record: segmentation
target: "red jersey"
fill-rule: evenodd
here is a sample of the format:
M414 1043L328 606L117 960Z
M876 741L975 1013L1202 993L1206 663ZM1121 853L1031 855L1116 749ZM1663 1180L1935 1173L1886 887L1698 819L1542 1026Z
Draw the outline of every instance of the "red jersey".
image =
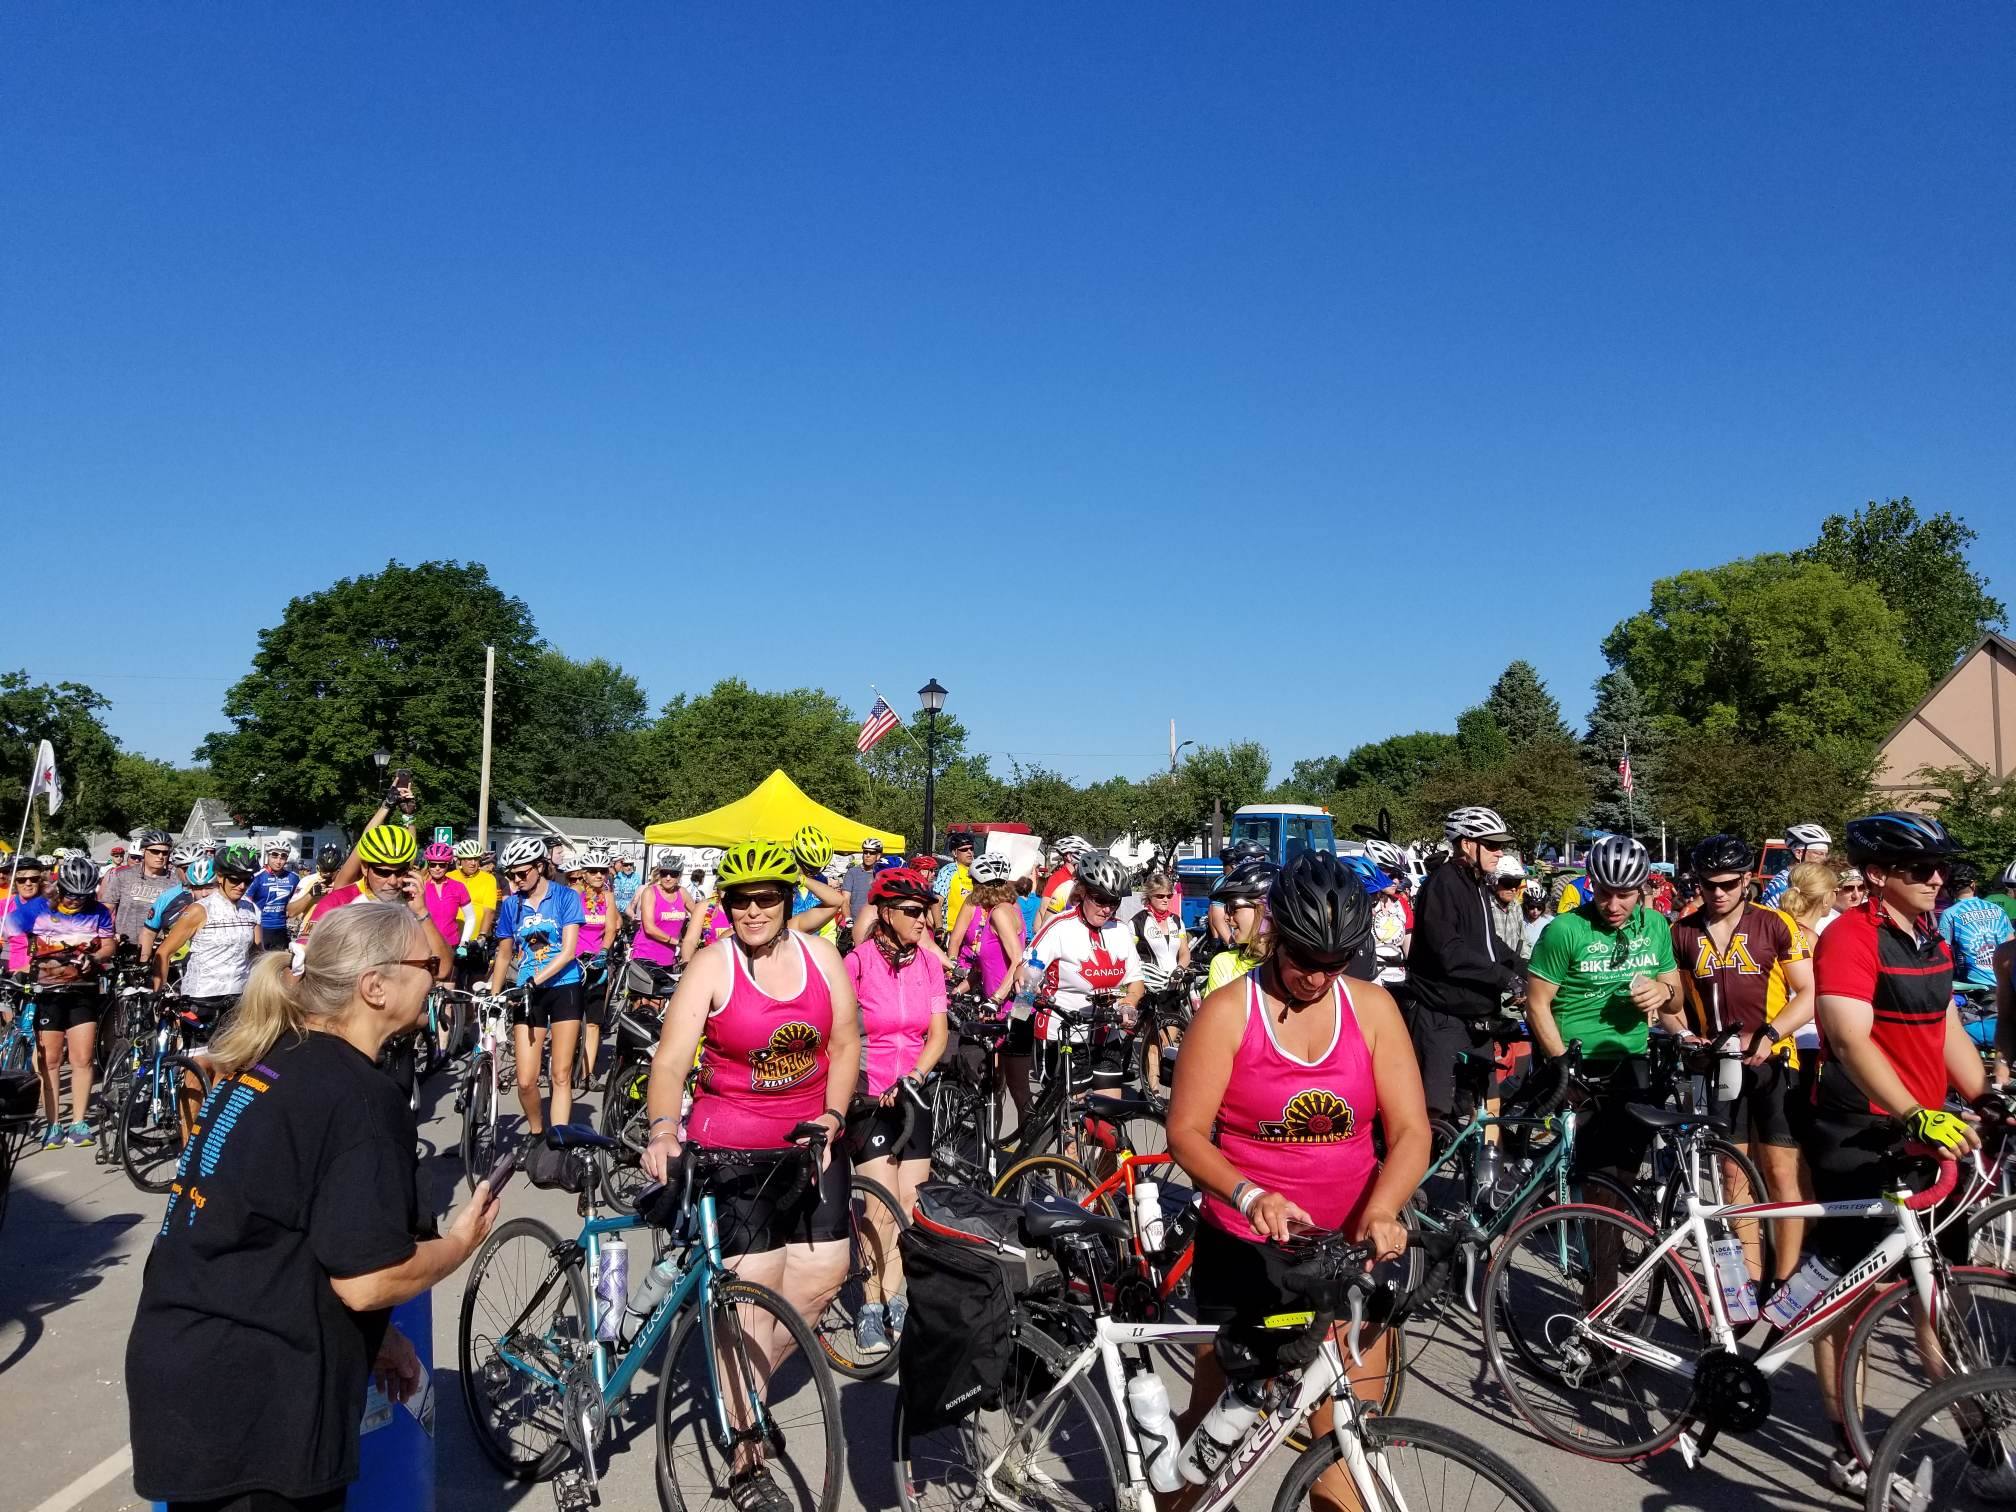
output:
M1888 1058L1908 1092L1921 1106L1937 1108L1943 1104L1948 1084L1944 1053L1953 975L1951 953L1927 917L1913 934L1897 927L1879 900L1872 899L1863 906L1841 913L1820 937L1814 956L1817 993L1868 1002L1873 1008L1872 1041ZM1872 1101L1828 1048L1823 1028L1821 1077L1815 1096L1819 1107L1866 1114L1893 1113Z

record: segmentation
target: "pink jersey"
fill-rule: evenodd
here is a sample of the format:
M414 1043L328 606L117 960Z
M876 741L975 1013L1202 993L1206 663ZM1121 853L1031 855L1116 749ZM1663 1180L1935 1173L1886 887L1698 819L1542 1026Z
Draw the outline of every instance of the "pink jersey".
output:
M423 883L423 902L430 919L446 943L452 947L461 941L461 928L456 915L472 901L465 885L451 875L438 884L430 880Z
M597 898L591 899L585 888L581 893L584 920L578 933L577 958L583 959L601 954L606 947L611 921L618 917L612 893L606 890Z
M731 965L731 988L727 1001L708 1017L704 1033L699 1077L687 1124L688 1136L701 1146L736 1149L782 1148L795 1125L817 1119L826 1106L827 1046L833 1019L831 991L808 946L796 933L785 935L797 951L802 972L800 986L788 997L772 998L756 985L737 943L725 946Z
M991 998L1000 990L1009 973L1010 965L1006 947L995 928L992 912L981 912L976 927L977 951L982 991ZM1016 937L1019 944L1024 944L1020 912L1011 905L1009 910L1016 914ZM1008 1004L1003 1002L1003 1012L1007 1012Z
M683 889L676 889L672 897L668 899L661 889L654 884L639 890L639 918L647 918L654 927L671 938L674 943L669 945L649 935L640 927L633 937L631 955L637 959L665 966L675 964L677 957L677 942L681 937L688 920L690 905Z
M946 1014L947 994L942 960L935 951L919 950L901 970L894 967L879 944L865 941L847 956L845 964L860 1005L868 1093L878 1097L915 1068L933 1017Z
M1247 976L1246 1022L1217 1118L1213 1141L1241 1175L1264 1189L1279 1192L1306 1210L1317 1227L1339 1229L1357 1215L1378 1170L1371 1133L1378 1102L1371 1058L1342 977L1335 982L1332 993L1335 1028L1327 1050L1308 1063L1293 1056L1276 1041L1270 1013L1260 993L1257 970ZM1203 1218L1234 1237L1258 1242L1250 1224L1233 1205L1207 1193Z

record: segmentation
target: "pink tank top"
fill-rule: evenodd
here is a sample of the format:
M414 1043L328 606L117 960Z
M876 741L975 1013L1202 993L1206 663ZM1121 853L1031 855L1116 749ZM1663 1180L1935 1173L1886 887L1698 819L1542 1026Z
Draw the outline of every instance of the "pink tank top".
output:
M672 899L667 899L655 883L642 890L642 911L655 927L672 938L675 944L666 944L639 929L632 940L631 953L634 958L666 966L674 964L677 958L676 942L680 937L687 921L689 905L682 892Z
M1332 987L1335 1029L1328 1048L1311 1062L1302 1062L1279 1046L1259 986L1257 969L1247 976L1246 1023L1214 1128L1214 1143L1242 1176L1265 1189L1282 1193L1307 1211L1317 1227L1339 1229L1356 1216L1370 1190L1378 1167L1371 1134L1377 1103L1372 1061L1342 977ZM1250 1223L1230 1203L1207 1193L1203 1218L1234 1237L1258 1243Z
M944 1015L947 1007L947 992L941 958L933 951L919 950L901 970L894 968L878 944L868 940L848 954L845 964L859 1001L868 1092L879 1097L915 1068L934 1015Z
M599 954L604 950L607 938L608 926L614 911L613 895L606 891L596 900L591 902L585 890L581 894L584 918L578 934L577 959Z
M983 993L991 997L1000 989L1009 972L1009 959L1005 945L994 926L992 912L982 912L977 927L977 952ZM1017 942L1026 946L1026 940L1022 938L1021 919L1017 909ZM1009 1004L1004 1003L1001 1011L1005 1015L1009 1010Z
M702 1146L745 1149L782 1148L794 1126L817 1118L826 1106L827 1044L833 1018L830 988L803 940L793 932L786 937L796 949L803 977L792 996L773 999L756 985L737 943L727 945L733 979L727 1001L708 1018L703 1038L700 1073L687 1125L689 1137Z

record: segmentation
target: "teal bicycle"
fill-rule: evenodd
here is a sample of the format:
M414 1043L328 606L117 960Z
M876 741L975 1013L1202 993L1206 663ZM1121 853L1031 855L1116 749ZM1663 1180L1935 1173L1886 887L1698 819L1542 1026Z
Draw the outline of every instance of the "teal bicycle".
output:
M786 1150L744 1151L685 1149L668 1185L639 1202L644 1213L672 1214L661 1232L637 1215L597 1216L598 1164L616 1152L617 1142L582 1125L552 1129L549 1143L571 1156L570 1187L579 1192L580 1234L570 1240L529 1216L496 1227L473 1261L461 1316L459 1350L464 1400L479 1443L492 1464L519 1481L557 1478L556 1495L562 1509L591 1507L597 1495L598 1451L623 1434L618 1419L639 1371L656 1357L659 1377L655 1423L658 1485L667 1509L732 1508L737 1512L832 1512L844 1476L842 1429L833 1374L810 1328L783 1296L737 1278L723 1263L714 1201L704 1178L717 1171L770 1170L772 1180L816 1180L824 1129L802 1124ZM604 1250L632 1230L654 1237L623 1297L608 1279Z

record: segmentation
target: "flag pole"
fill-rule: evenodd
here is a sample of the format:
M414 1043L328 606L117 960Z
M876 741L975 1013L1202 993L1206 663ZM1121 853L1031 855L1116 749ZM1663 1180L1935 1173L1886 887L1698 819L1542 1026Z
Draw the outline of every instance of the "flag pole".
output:
M920 754L924 754L923 750L909 730L905 721L899 716L896 727ZM871 690L879 701L889 703L886 699L871 682ZM894 713L894 704L889 704L892 714Z
M1623 737L1623 750L1622 765L1624 770L1628 775L1624 784L1627 802L1627 824L1631 835L1635 840L1635 774L1629 771L1628 734Z
M31 757L31 778L27 788L28 796L24 808L24 813L13 854L14 859L18 862L25 840L30 815L37 792L37 780L40 774L40 747L39 743Z

